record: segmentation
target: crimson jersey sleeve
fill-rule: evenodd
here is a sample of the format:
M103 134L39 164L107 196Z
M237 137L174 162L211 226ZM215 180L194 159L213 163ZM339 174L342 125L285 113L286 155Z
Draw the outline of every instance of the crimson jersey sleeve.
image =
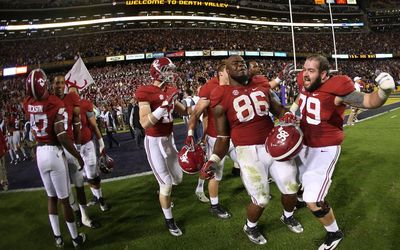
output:
M252 76L250 83L250 85L254 86L258 86L263 87L269 89L270 89L269 81L268 80L265 76L261 75L257 75L253 77Z
M67 94L70 95L71 104L75 107L76 106L78 106L79 108L80 104L80 98L78 94L74 92L71 92Z
M355 87L354 84L351 79L347 76L341 75L337 75L339 76L332 76L327 82L326 86L323 85L324 91L331 94L338 96L344 96L349 94L354 91L355 91Z
M222 104L224 97L225 90L223 86L216 86L211 93L210 98L210 107L213 108L220 104Z
M219 86L219 82L217 77L214 77L207 81L205 85L201 87L199 93L199 97L201 98L208 99L206 100L210 99L211 92L212 92L215 87L215 86Z
M135 94L135 96L139 103L140 102L147 102L151 101L149 99L149 94L150 94L146 87L148 86L142 86L138 88Z

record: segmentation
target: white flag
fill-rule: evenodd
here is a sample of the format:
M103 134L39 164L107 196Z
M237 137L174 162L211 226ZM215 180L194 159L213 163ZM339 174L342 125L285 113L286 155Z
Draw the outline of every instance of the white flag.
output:
M86 88L90 85L94 83L94 81L92 77L86 67L81 57L79 57L79 58L75 63L70 71L65 75L65 81L67 86L68 84L68 87L72 86L77 87L79 91L81 91Z

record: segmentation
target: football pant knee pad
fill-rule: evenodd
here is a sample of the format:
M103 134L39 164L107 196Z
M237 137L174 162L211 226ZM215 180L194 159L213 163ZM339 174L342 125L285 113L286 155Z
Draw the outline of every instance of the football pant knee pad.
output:
M161 184L160 187L160 194L164 196L170 196L172 191L172 185L168 184Z
M88 183L92 185L96 185L100 184L101 179L100 178L98 175L97 177L96 177L92 179L88 179Z
M314 211L311 212L318 218L322 218L326 216L330 211L330 207L328 203L324 201L321 201L316 203L317 207L320 207L321 209Z

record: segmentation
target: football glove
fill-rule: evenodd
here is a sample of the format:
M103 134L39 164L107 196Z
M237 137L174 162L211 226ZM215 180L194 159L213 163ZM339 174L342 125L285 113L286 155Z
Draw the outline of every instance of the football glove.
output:
M294 114L290 112L287 112L278 120L283 123L296 124L297 122L297 118Z
M383 72L381 72L375 79L375 81L378 85L380 89L384 90L386 93L386 91L390 91L395 89L395 83L393 78L390 74Z
M166 108L167 108L173 105L177 99L178 97L178 92L176 89L174 92L167 96L165 100L163 101L161 106L159 107Z

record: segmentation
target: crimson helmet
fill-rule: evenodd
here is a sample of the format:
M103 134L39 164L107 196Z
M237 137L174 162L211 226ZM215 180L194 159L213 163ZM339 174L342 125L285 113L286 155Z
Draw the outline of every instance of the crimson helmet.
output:
M268 136L266 140L265 145L266 150L275 160L280 161L287 161L293 159L299 153L302 148L303 144L303 134L299 127L292 124L284 124L274 127Z
M157 80L164 83L165 82L173 82L175 75L174 71L176 67L169 58L165 57L155 59L152 63L150 67L150 74L153 80Z
M205 155L203 150L201 146L197 144L194 147L186 145L182 148L178 154L178 161L180 166L183 171L184 172L188 174L194 174L199 172L201 168L205 161Z
M38 100L47 98L48 94L48 90L49 86L47 77L45 73L42 69L35 69L30 72L25 82L26 94L28 96L30 96Z
M102 153L99 158L98 160L98 164L99 168L103 173L107 174L113 171L114 165L114 161L111 157L104 153Z

